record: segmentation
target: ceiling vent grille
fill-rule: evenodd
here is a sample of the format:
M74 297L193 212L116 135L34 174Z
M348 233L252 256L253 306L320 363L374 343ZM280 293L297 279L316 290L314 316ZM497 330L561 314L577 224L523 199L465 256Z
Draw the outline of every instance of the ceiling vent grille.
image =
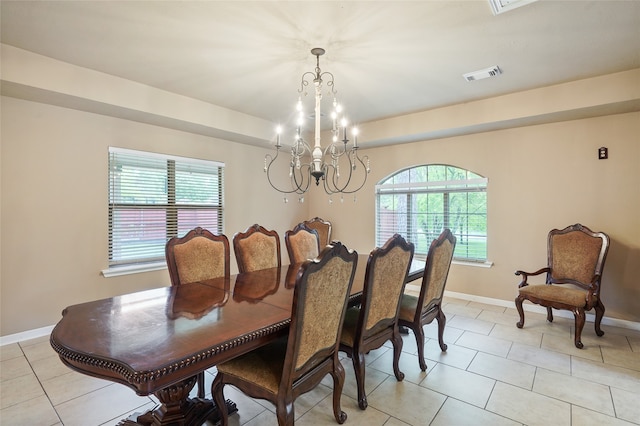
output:
M497 15L514 9L531 3L538 0L488 0L490 4L493 14Z
M463 74L463 78L468 81L474 81L497 76L502 73L501 69L497 66L493 66L485 69Z

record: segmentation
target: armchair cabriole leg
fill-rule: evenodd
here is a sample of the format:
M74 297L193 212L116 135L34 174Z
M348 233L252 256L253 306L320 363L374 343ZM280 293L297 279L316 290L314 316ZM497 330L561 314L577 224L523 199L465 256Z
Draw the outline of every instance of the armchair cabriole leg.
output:
M598 298L598 301L595 307L595 311L596 315L595 320L595 331L598 337L599 336L603 336L605 332L601 329L600 325L605 312L605 308L601 301Z
M517 296L515 300L516 307L519 314L520 320L520 321L516 323L516 326L521 329L524 325L525 319L524 320L523 302L524 298L520 296Z

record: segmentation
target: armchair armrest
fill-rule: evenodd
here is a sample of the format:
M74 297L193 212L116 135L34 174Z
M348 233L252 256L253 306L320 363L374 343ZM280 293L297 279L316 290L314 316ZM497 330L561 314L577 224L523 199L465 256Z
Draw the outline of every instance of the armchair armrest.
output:
M526 272L521 270L517 270L515 273L516 276L522 275L522 279L518 286L518 288L520 288L528 285L527 280L529 276L534 276L550 272L550 268L549 267L545 267L538 270L534 272Z

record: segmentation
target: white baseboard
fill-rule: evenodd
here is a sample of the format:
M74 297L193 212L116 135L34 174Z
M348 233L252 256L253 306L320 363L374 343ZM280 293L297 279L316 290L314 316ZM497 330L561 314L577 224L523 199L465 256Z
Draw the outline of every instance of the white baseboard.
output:
M49 335L54 327L54 325L5 336L0 336L0 346L6 345ZM445 296L471 301L510 308L515 308L514 302L454 292L445 291ZM636 322L612 318L605 317L601 320L603 325L608 325L640 331L640 323ZM523 304L524 311L546 314L546 308L537 305L527 304ZM571 319L575 318L570 311L554 310L554 316L562 317ZM586 321L593 322L595 318L594 314L586 313Z
M0 336L0 346L2 346L23 341L41 337L50 335L55 325L50 325L52 326L48 326L19 333L4 336Z

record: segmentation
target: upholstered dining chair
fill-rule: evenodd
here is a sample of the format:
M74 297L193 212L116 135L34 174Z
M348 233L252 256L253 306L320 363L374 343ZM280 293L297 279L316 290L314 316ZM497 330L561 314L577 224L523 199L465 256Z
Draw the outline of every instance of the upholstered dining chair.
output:
M281 266L281 249L280 238L278 234L275 230L268 230L258 224L254 224L248 228L243 232L237 232L233 237L233 241L234 251L238 267L240 273Z
M314 259L319 253L321 247L317 231L308 227L305 223L300 223L293 229L285 232L285 243L291 264L301 263L308 259Z
M400 302L405 286L406 277L410 267L414 252L414 245L407 242L400 234L395 234L380 248L375 248L370 254L368 259L362 296L360 305L348 308L345 316L340 343L340 350L346 353L352 360L356 378L359 408L364 410L368 406L365 390L365 354L371 350L380 348L386 341L391 341L393 346L393 368L396 379L402 382L404 375L399 368L399 360L402 349L402 338L398 329L398 318Z
M516 324L519 329L524 326L523 300L527 300L547 308L547 321L553 322L552 308L572 311L575 318L575 328L574 343L577 348L582 349L581 335L585 322L585 311L595 308L595 331L598 336L605 335L600 326L605 310L601 297L601 280L609 245L609 236L603 232L595 232L578 223L560 230L555 228L549 232L547 242L547 266L534 272L516 271L515 274L523 277L518 286L520 292L514 301L521 320ZM531 285L528 281L529 277L543 274L547 274L545 284Z
M318 234L319 238L319 243L321 248L331 243L331 239L332 225L330 221L327 221L318 217L313 218L303 222L308 228L316 230Z
M347 415L341 408L340 400L346 372L338 357L338 349L341 329L357 263L357 253L337 242L324 249L317 259L304 261L297 276L293 294L292 312L288 336L254 350L246 354L217 365L217 374L212 385L212 394L221 414L222 425L228 425L228 415L223 390L225 384L232 384L250 397L268 400L275 404L278 425L294 425L294 405L296 397L315 388L328 373L333 377L333 413L336 421L341 424L345 422Z
M224 235L215 235L208 230L200 227L196 227L188 232L182 237L174 237L168 240L165 246L165 255L172 286L201 281L214 278L230 276L230 248L228 238ZM204 372L197 375L198 397L204 398L205 392Z
M399 326L409 327L414 333L418 350L418 359L421 370L426 371L427 367L424 357L424 333L423 326L432 322L434 318L438 321L438 339L441 350L446 352L447 346L442 339L447 318L442 310L442 300L457 239L447 227L431 244L426 258L424 271L419 296L404 293L402 297L398 321Z

